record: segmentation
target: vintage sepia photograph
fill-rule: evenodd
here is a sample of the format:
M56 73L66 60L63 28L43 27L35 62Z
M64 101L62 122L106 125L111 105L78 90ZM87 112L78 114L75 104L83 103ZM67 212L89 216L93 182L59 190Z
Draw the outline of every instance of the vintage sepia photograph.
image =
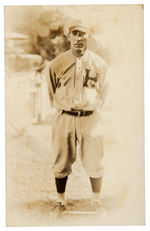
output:
M11 227L44 226L78 226L145 225L145 168L144 163L145 159L144 146L144 6L140 4L110 5L90 5L38 5L4 6L4 31L5 83L5 139L6 149L5 153L6 159L6 226Z

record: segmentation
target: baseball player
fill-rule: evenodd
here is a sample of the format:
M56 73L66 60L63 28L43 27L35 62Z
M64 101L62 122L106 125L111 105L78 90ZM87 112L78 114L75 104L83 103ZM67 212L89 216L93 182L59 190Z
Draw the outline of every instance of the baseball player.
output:
M77 153L77 143L79 143L80 149L80 156L81 162L89 178L91 184L93 195L93 202L100 204L100 195L102 182L103 168L101 163L104 152L103 139L103 123L101 118L101 114L107 93L108 86L106 77L107 65L105 61L87 48L90 37L90 29L80 23L74 23L69 26L67 34L71 45L71 49L57 57L50 63L49 72L50 83L49 84L51 105L56 109L56 113L52 128L52 136L55 159L52 168L54 173L57 192L59 201L62 206L66 204L65 197L65 190L68 177L72 170L72 164L75 162Z

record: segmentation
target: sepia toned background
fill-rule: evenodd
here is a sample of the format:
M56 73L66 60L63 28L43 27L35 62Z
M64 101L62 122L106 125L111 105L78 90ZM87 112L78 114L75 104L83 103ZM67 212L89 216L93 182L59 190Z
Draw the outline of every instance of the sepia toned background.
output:
M7 226L74 225L127 225L144 224L144 155L143 86L144 82L143 59L143 5L88 5L86 6L5 6L5 67L6 111L6 145L7 221ZM51 128L53 111L49 103L47 85L46 64L60 54L69 49L69 44L63 30L65 23L71 18L75 18L77 11L79 18L90 25L93 37L89 45L90 49L94 51L105 59L109 66L108 74L110 85L108 100L103 113L105 129L105 153L103 164L105 168L102 191L102 201L106 214L80 216L66 215L61 217L52 208L56 196L54 180L51 170L51 157L52 153L51 142ZM79 158L73 166L73 172L68 181L66 198L75 203L75 210L90 210L89 202L91 194L91 190L87 175L83 171Z

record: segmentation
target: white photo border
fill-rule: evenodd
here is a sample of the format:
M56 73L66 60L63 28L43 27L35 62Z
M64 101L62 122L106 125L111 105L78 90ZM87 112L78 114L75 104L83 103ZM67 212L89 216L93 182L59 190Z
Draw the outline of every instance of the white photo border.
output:
M4 60L4 6L12 5L64 5L95 4L104 4L102 5L111 4L109 5L118 4L144 4L144 61L144 80L145 116L145 175L146 197L146 225L136 226L93 226L92 230L100 230L123 231L125 230L130 231L136 230L143 231L150 231L150 221L149 217L150 211L150 165L150 129L150 81L149 77L150 75L150 31L149 27L150 15L150 5L149 1L127 0L111 0L97 0L93 1L85 0L60 0L54 1L46 0L44 1L40 0L36 1L32 0L21 1L17 0L1 0L0 5L0 21L1 25L0 30L1 33L0 40L1 47L0 52L0 64L1 73L0 82L0 103L1 107L0 116L0 143L1 141L0 150L0 230L21 230L26 231L33 230L57 230L61 229L61 231L71 230L75 230L77 229L89 231L91 230L91 226L71 226L47 227L6 227L6 206L5 183L5 122L5 95Z

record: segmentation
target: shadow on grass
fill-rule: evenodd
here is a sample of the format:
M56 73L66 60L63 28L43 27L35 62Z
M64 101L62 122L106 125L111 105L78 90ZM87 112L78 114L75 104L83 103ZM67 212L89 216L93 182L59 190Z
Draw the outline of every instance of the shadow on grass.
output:
M41 200L36 200L38 201L25 202L24 204L24 208L29 211L35 210L43 214L44 215L48 215L51 213L60 213L61 211L59 203L55 200L47 200L49 201ZM97 210L97 205L94 205L92 204L90 199L86 199L76 200L69 199L68 201L67 199L67 205L65 209L65 211L69 211L90 212L88 213L93 212ZM121 202L120 198L114 197L115 198L109 197L102 199L102 205L101 205L104 210L109 213L113 211L114 209L118 209L121 208Z

